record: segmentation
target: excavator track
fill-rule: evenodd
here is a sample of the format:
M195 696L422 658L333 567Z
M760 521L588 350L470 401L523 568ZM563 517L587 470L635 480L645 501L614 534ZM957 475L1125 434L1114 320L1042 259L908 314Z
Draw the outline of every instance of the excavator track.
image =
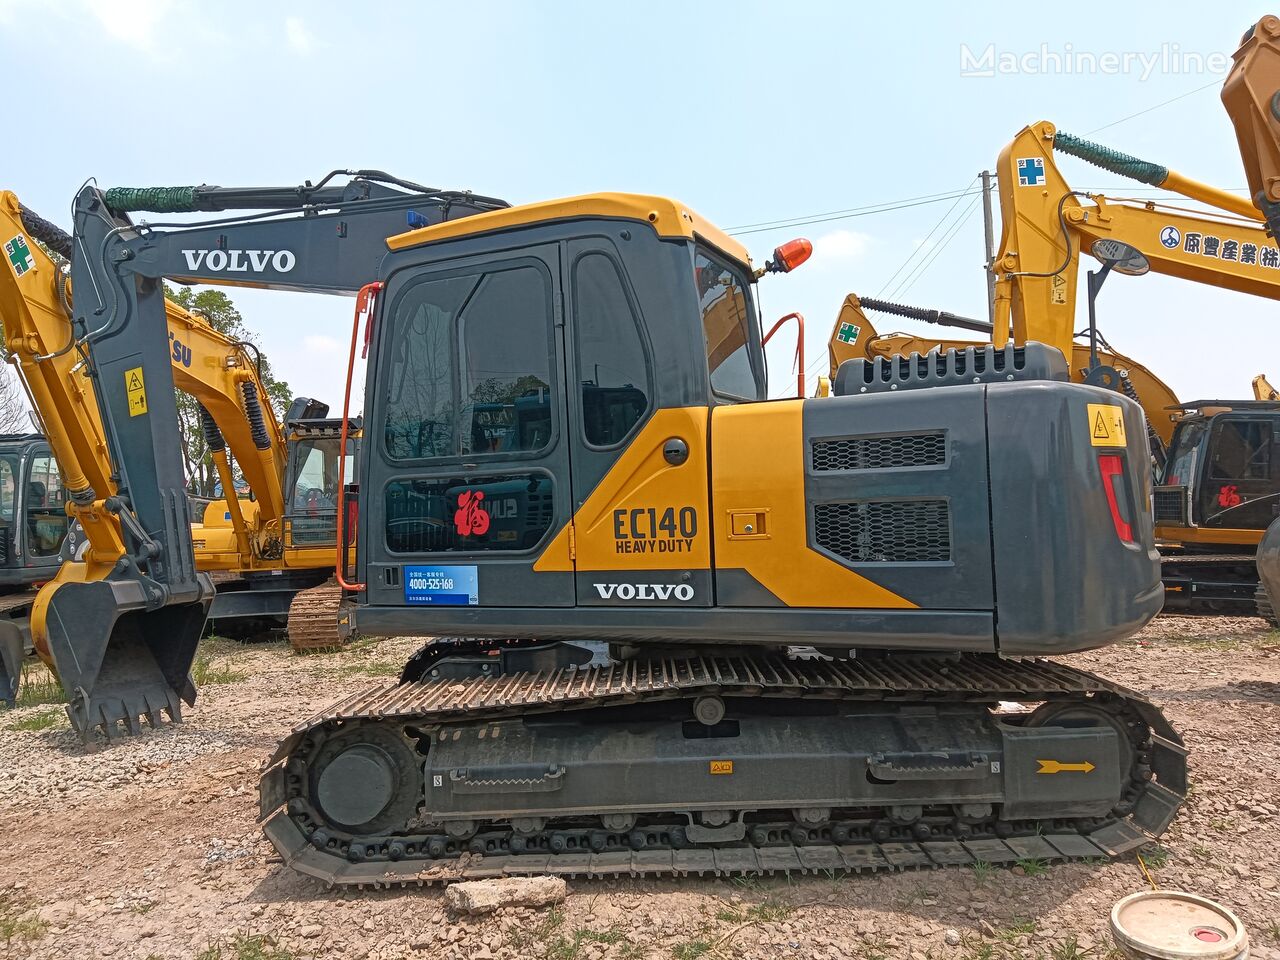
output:
M1004 660L989 654L943 659L793 659L781 655L703 656L654 659L458 680L428 680L376 686L351 696L301 724L281 743L260 781L263 830L288 866L331 885L375 888L510 875L619 876L760 874L890 870L1035 859L1044 861L1117 856L1137 848L1169 825L1186 793L1186 753L1182 741L1158 709L1140 695L1088 673L1043 660ZM669 812L627 822L602 810L594 825L547 808L546 816L485 825L468 835L438 823L418 824L413 813L424 798L410 799L401 826L358 835L335 826L317 808L315 785L338 743L388 744L389 731L411 730L432 750L478 727L480 742L510 718L539 722L579 719L591 711L660 705L701 698L819 708L891 707L907 713L937 706L984 711L1011 702L1112 717L1129 742L1129 768L1121 771L1122 797L1107 817L998 820L993 812L964 822L924 810L913 823L892 823L874 810L818 812L810 824L797 823L783 810L746 810L751 827L734 842L704 842L690 814L687 826ZM515 780L487 780L480 769L452 775L486 792L518 794L555 789L554 774ZM943 757L928 776L966 777ZM896 775L919 780L905 767Z
M343 643L338 631L339 620L344 594L335 581L331 580L319 586L299 591L290 602L287 621L287 632L291 648L296 652L340 647Z

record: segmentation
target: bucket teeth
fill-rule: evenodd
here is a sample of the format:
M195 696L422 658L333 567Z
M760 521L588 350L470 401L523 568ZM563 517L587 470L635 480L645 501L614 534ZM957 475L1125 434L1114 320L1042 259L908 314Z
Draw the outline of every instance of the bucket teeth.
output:
M111 741L121 736L136 736L142 734L144 717L150 729L158 729L166 725L166 713L171 723L180 723L182 719L180 701L176 694L167 687L163 690L151 689L130 694L127 698L113 697L93 698L86 703L83 699L68 706L67 711L74 728L84 742L88 742L97 728Z

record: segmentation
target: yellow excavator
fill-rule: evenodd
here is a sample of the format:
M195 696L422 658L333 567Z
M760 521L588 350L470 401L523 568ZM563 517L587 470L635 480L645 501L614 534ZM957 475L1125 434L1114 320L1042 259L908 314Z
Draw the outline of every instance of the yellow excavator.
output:
M1140 274L1151 271L1280 300L1280 250L1251 202L1163 167L1065 133L1044 120L1023 129L999 154L998 171L1002 234L992 268L995 273L995 324L854 296L847 297L828 344L833 372L843 360L858 357L904 357L936 347L963 347L963 341L878 334L863 312L865 308L986 334L994 345L1032 340L1055 346L1067 357L1072 379L1117 390L1142 404L1157 483L1154 498L1168 608L1252 614L1262 597L1254 557L1259 540L1280 506L1280 461L1270 455L1274 436L1280 436L1280 405L1260 394L1262 378L1255 379L1253 400L1180 402L1171 389L1142 364L1111 349L1096 324L1096 297L1109 273ZM1194 211L1167 202L1116 197L1072 189L1057 161L1066 154L1211 207ZM1082 332L1076 328L1077 285L1081 252L1092 255L1102 267L1088 273L1088 324Z
M337 645L341 589L332 580L341 422L326 418L328 407L318 401L296 398L282 422L270 405L260 374L257 347L221 333L200 317L167 299L166 310L170 356L176 388L198 400L204 438L210 450L224 496L206 505L202 521L192 525L193 550L198 568L220 574L209 620L213 628L229 632L253 632L264 626L286 626L295 650ZM0 323L60 465L101 459L105 446L91 382L77 351L61 349L67 344L72 301L67 274L52 257L71 257L70 237L20 204L12 193L0 193L0 232L9 237L27 233L45 243L27 245L30 269L0 276ZM84 529L72 524L64 554L73 556L85 543ZM238 497L234 462L251 496ZM356 429L345 445L352 456L360 435ZM110 475L109 466L99 462L96 473Z

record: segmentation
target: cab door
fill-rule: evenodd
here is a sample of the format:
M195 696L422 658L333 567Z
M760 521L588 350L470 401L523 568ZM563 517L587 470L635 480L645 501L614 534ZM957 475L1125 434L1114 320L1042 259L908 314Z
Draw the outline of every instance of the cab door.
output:
M538 570L575 570L577 604L583 606L691 607L713 605L707 470L707 405L685 401L669 384L689 364L662 357L662 350L688 353L684 344L663 334L682 319L645 306L620 248L608 234L570 239L565 243L566 330L569 425L574 521L547 548ZM631 268L644 270L643 258L633 253Z
M399 267L389 277L379 307L377 369L369 374L378 389L367 392L368 424L380 425L364 434L361 507L370 511L361 542L369 603L415 606L531 607L573 605L574 586L571 572L534 573L533 564L546 543L571 516L558 248L553 243L479 256L444 258L444 244L419 255L435 258Z
M1264 530L1280 513L1280 441L1274 416L1226 413L1214 416L1210 423L1203 468L1204 483L1197 493L1198 522L1200 526L1221 529Z

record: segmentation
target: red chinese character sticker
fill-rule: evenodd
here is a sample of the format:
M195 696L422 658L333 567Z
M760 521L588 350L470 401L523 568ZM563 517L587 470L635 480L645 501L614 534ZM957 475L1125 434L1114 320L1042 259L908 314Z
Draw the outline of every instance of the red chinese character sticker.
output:
M490 527L491 519L489 513L479 504L484 498L484 493L480 491L464 491L458 497L458 508L454 514L454 523L459 536L484 535Z

